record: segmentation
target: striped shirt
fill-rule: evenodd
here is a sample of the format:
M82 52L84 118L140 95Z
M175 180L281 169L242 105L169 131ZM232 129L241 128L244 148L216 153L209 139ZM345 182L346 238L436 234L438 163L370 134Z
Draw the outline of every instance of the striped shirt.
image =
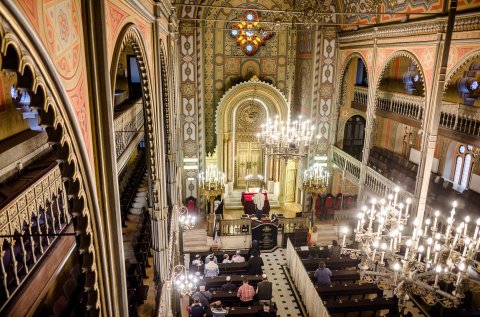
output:
M255 294L253 286L252 286L248 284L243 284L243 285L239 287L237 293L237 297L239 297L242 302L247 302L253 300L254 294Z

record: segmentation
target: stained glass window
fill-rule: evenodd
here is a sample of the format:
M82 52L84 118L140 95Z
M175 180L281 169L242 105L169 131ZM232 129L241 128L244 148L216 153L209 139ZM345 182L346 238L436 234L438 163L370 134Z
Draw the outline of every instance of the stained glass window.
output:
M242 22L235 23L230 26L230 30L229 32L231 37L236 40L237 44L241 46L243 51L245 55L251 56L255 55L259 48L261 46L265 44L265 41L269 40L273 35L273 33L264 31L260 26L259 17L258 13L252 10L248 10L243 13Z

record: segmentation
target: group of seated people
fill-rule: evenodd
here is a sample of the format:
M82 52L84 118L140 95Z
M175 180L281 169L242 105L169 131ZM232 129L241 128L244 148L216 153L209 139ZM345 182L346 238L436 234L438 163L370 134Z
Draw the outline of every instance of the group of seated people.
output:
M241 311L242 307L248 307L248 316L276 316L276 312L275 305L272 301L272 284L264 273L262 268L264 264L258 248L258 244L255 240L247 255L248 261L241 255L241 251L237 250L231 258L228 254L224 254L223 264L238 263L245 263L245 270L244 274L248 274L253 281L253 285L250 284L248 277L243 275L237 276L226 276L224 280L219 274L221 274L217 257L213 253L205 256L204 277L198 270L195 274L198 279L197 285L198 289L191 297L191 304L188 309L190 317L200 317L207 316L221 317L228 314L233 315L244 315ZM202 266L203 264L201 256L197 254L192 262L193 268ZM235 283L231 280L234 277ZM230 306L226 308L226 303ZM238 285L239 281L243 284Z

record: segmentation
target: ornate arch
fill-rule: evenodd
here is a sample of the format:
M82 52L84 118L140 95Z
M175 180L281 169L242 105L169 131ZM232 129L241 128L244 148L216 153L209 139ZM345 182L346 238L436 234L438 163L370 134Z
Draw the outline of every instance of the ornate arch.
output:
M358 58L361 59L367 71L367 76L369 79L373 77L374 76L369 73L373 70L369 70L368 66L367 65L366 60L363 55L359 52L352 52L347 58L340 73L339 82L339 86L341 90L341 92L338 96L337 105L341 105L341 101L345 99L346 89L345 84L345 76L349 68L350 64L350 63L354 58Z
M477 51L472 52L465 57L463 58L454 65L449 71L446 76L444 88L444 95L445 93L447 88L450 83L451 79L456 77L461 70L475 59L480 57L480 50L475 50Z
M411 60L411 61L415 61L419 70L419 75L422 80L424 91L424 96L428 95L427 94L427 88L425 83L425 79L424 72L422 65L416 55L409 51L405 50L400 50L391 54L386 60L381 67L381 71L375 81L375 108L376 110L376 105L378 98L380 88L380 84L389 64L397 57L405 57Z
M255 76L249 80L238 84L230 88L223 96L219 102L216 113L216 134L223 139L224 132L231 132L233 125L233 110L242 102L249 98L262 104L266 108L268 117L278 114L280 120L286 121L289 116L290 106L285 96L274 86L268 83L261 81ZM217 153L223 153L223 141L217 143ZM217 158L219 167L222 168L222 161L220 155Z
M155 152L156 140L154 131L155 131L154 123L156 122L153 114L154 110L154 100L152 97L152 90L147 56L144 43L139 29L134 24L130 23L125 25L119 35L114 51L110 72L112 87L112 96L114 92L116 77L116 73L121 53L126 46L131 46L136 56L141 78L141 83L143 94L143 100L146 130L145 131L148 142L148 161L151 171L151 179L153 184L157 179L157 170ZM154 187L152 201L159 201L158 192Z
M31 97L31 107L38 111L40 126L44 128L48 136L48 143L55 150L66 195L72 206L69 210L73 222L78 252L81 259L84 281L83 290L86 300L85 307L91 316L98 316L104 308L109 312L108 301L102 304L101 300L109 297L110 290L103 281L107 269L101 217L96 196L93 174L88 163L88 156L81 132L76 121L75 113L57 75L55 68L43 46L38 39L30 36L26 30L27 26L19 25L16 13L9 12L4 6L0 6L0 15L3 20L0 30L0 69L7 72L15 72L17 76L17 87L28 90Z

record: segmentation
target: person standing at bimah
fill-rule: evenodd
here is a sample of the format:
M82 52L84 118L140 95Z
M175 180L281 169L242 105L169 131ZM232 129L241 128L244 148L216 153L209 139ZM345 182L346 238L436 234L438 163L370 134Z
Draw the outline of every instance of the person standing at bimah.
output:
M256 213L257 218L260 220L264 205L265 197L263 193L263 189L261 189L258 193L253 196L253 201L255 205Z

